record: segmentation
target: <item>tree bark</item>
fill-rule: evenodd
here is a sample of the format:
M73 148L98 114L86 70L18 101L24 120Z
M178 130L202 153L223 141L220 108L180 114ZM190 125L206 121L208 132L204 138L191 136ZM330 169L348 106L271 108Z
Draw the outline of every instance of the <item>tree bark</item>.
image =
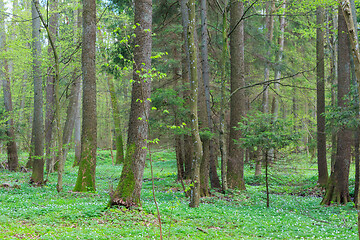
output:
M336 158L334 166L334 170L331 174L327 184L325 195L321 203L329 205L333 203L345 204L351 200L349 194L348 182L351 153L352 132L345 126L342 126L338 133L337 150ZM347 32L346 23L344 17L341 12L341 8L339 6L338 27L338 37L339 41L338 54L338 106L341 108L347 107L348 100L344 98L350 91L350 57L349 40Z
M148 124L150 105L151 82L149 77L144 77L144 74L148 74L151 68L151 52L152 42L151 38L152 18L152 0L135 0L135 17L134 21L137 26L135 30L135 38L134 59L134 63L132 97L129 124L127 145L127 149L123 167L119 183L110 200L109 206L116 205L122 205L128 207L140 205L140 195L141 191L143 174L147 150L148 128Z
M34 151L32 155L33 168L31 177L30 182L34 183L37 185L42 185L44 182L43 173L44 175L44 139L43 108L43 104L42 83L40 65L41 67L40 56L41 51L40 38L40 20L39 15L36 8L39 4L38 0L33 0L31 4L32 14L32 40L33 38L32 46L33 66L34 92L34 107L33 124L33 128L32 132L34 141L33 146Z
M233 127L238 127L238 122L242 121L242 118L245 114L245 94L244 90L240 90L232 95L230 101L230 129L229 154L227 170L227 177L229 188L236 189L245 190L244 173L244 149L240 148L234 141L241 137L241 132ZM231 1L230 6L230 29L234 29L230 36L230 53L231 77L230 81L231 85L230 87L232 93L238 89L245 86L245 81L244 74L245 70L244 59L244 19L237 25L238 21L243 16L244 10L244 3L241 1Z
M190 69L190 113L192 142L194 148L192 164L191 180L191 184L190 207L198 207L200 202L200 169L201 159L203 154L202 145L199 133L198 115L197 110L198 89L197 56L197 51L195 39L196 24L195 11L195 0L189 0L187 4L188 4L189 17L188 22L188 39L189 47Z
M317 9L317 26L316 35L317 33L316 42L316 59L317 67L316 65L317 85L317 151L318 173L318 184L323 187L326 185L328 179L328 175L326 155L326 147L325 116L325 82L324 59L325 58L324 51L324 32L323 28L325 13L324 8L320 5Z
M83 103L81 143L81 156L76 184L75 183L74 191L82 192L91 191L95 191L95 178L96 160L97 138L97 126L96 103L96 64L95 66L96 58L96 50L95 46L96 36L96 0L83 0L83 23L82 46L82 56L83 90Z

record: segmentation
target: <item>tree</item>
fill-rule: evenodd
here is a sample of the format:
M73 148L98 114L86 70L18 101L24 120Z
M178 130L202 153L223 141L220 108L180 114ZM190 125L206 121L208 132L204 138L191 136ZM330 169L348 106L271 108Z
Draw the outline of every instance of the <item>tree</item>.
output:
M4 98L5 112L7 115L6 128L6 132L7 140L6 138L8 165L9 171L17 171L19 166L18 165L18 158L17 147L15 139L15 133L13 116L13 107L11 89L10 77L9 70L8 61L5 56L0 60L2 61L3 69L1 73L3 92ZM6 52L6 39L5 24L5 20L2 15L1 20L0 41L0 48L3 54ZM3 1L0 1L0 10L4 12L4 5Z
M316 58L317 66L316 64L317 86L317 143L318 173L319 175L318 182L320 186L325 186L327 182L328 178L327 164L326 155L326 148L325 117L325 87L324 64L325 59L324 50L324 32L323 28L325 13L324 7L318 5L317 10L317 17L316 54Z
M40 59L41 46L40 43L40 21L39 14L37 10L39 4L38 0L33 0L31 4L32 20L32 38L33 72L32 71L34 82L34 107L32 135L33 139L33 149L34 149L32 157L33 165L32 164L33 169L30 181L38 185L42 185L44 181L43 177L44 169L44 136L43 113L43 104L42 83L40 67L41 64Z
M244 190L245 186L243 171L244 163L244 150L234 143L234 139L239 139L241 136L241 131L235 128L245 114L245 94L244 90L240 90L238 89L245 86L245 80L244 75L245 71L244 50L244 20L242 19L244 11L244 3L241 1L230 1L230 53L231 77L230 81L231 85L230 114L230 135L228 160L227 169L227 179L229 188Z
M81 156L76 184L73 191L87 192L85 191L95 191L95 177L96 161L97 139L97 126L96 103L96 57L95 59L96 51L95 45L96 37L96 0L83 0L83 23L82 46L82 61L83 85L82 122L81 145Z
M329 205L333 203L345 204L350 201L348 180L349 176L349 170L351 154L351 150L352 132L346 125L341 127L339 131L338 130L336 160L335 158L334 170L332 171L327 184L325 195L321 203ZM349 39L348 37L346 23L340 7L339 6L338 23L338 63L338 106L344 109L349 102L346 97L350 91L350 58Z
M255 147L258 148L262 151L264 157L265 167L265 179L266 183L267 203L267 207L270 207L269 190L268 171L269 161L268 157L270 149L279 149L290 145L296 143L300 136L298 133L293 130L293 123L288 119L275 119L273 115L271 114L262 113L258 112L253 116L248 116L244 118L242 122L239 122L237 129L240 129L242 132L242 136L238 140L234 141L244 147L253 148Z
M143 175L148 143L148 124L150 105L151 81L150 76L151 72L151 56L152 42L151 38L152 20L152 0L135 0L135 13L134 22L136 27L134 32L136 36L134 42L134 54L133 77L132 95L127 144L126 154L120 180L116 189L112 194L108 206L116 205L120 205L128 207L140 205L140 199Z

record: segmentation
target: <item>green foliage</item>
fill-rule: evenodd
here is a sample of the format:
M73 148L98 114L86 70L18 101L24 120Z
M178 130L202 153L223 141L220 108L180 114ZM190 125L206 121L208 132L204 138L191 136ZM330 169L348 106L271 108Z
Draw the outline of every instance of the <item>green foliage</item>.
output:
M299 132L294 132L294 127L293 123L291 119L274 119L273 114L265 114L260 112L256 112L253 116L249 115L243 119L243 122L239 122L239 127L236 129L241 130L242 134L242 138L235 141L245 147L253 148L270 149L277 149L285 147L295 143L300 137Z
M246 192L236 191L229 191L226 195L214 192L211 197L202 198L200 207L196 209L189 208L180 183L176 182L176 161L174 152L164 150L153 152L155 176L155 190L163 221L164 237L171 239L323 239L357 239L356 220L356 210L351 206L331 206L327 207L319 205L320 199L306 190L316 185L316 170L300 171L295 168L306 166L306 161L289 166L294 170L279 168L273 178L271 199L273 206L268 209L264 207L265 198L264 187L258 185L249 168L245 169ZM109 151L98 151L99 160L97 168L97 193L76 193L71 191L76 178L76 169L71 168L71 164L67 165L64 177L64 192L59 194L55 190L57 174L50 174L48 184L38 189L28 185L29 173L17 173L1 170L0 175L0 183L7 183L11 186L19 185L20 189L16 188L0 187L0 219L0 239L13 239L17 238L32 239L117 239L121 237L125 239L159 239L158 226L152 194L149 168L145 168L142 196L142 210L128 210L121 208L116 208L105 210L109 195L109 184L118 182L122 166L112 166Z

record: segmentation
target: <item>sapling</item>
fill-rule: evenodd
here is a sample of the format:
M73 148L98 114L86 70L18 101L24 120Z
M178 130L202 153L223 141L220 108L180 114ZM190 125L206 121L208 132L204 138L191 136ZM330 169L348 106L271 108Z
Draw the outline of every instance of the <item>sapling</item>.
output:
M280 118L274 119L273 115L259 112L257 112L253 115L249 115L243 118L243 122L239 122L236 129L242 131L242 137L234 142L239 143L242 147L251 148L255 148L259 149L263 152L265 164L266 196L267 194L267 208L270 204L269 197L269 192L268 171L269 161L268 154L270 149L276 150L292 144L296 143L300 136L299 132L295 132L293 126L293 122L289 119L282 119Z

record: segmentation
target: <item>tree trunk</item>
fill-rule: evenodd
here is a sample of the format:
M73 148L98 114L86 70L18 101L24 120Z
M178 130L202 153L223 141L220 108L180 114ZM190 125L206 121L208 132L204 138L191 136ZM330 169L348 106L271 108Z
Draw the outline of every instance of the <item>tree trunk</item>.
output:
M17 171L19 166L18 165L18 159L17 148L15 138L15 133L13 115L12 99L11 90L11 86L9 72L8 62L5 57L2 61L3 70L1 72L3 90L5 111L7 118L6 125L6 135L8 138L6 142L7 148L8 169L11 171ZM5 24L4 19L5 18L1 17L0 44L0 48L4 53L6 50L6 41ZM4 2L0 0L0 10L3 11L4 9Z
M116 153L116 157L115 164L120 164L124 162L124 152L123 135L121 129L121 122L120 109L118 104L116 95L115 86L113 80L110 76L107 76L107 83L109 90L111 101L112 112L115 129L115 137Z
M231 28L230 42L231 80L230 78L231 86L231 93L233 93L230 100L230 130L229 153L227 172L227 177L229 188L236 189L245 190L244 175L244 149L240 148L234 141L239 139L241 136L241 132L233 127L238 127L238 122L242 121L242 118L245 114L245 94L244 89L234 93L238 89L245 86L245 81L244 74L245 70L244 57L244 19L237 25L238 21L243 16L244 10L244 3L241 1L231 1L230 6L230 30Z
M211 111L210 90L210 84L209 75L210 73L208 59L208 41L207 18L207 0L201 0L200 5L201 3L201 45L202 67L202 76L204 88L205 99L207 118L203 120L206 121L210 132L214 134L214 129ZM204 155L209 154L208 161L204 162L204 166L206 170L203 174L207 174L210 176L211 186L214 188L220 188L220 182L217 174L216 167L216 156L214 150L214 139L208 139L209 143L204 142ZM204 181L208 181L206 177L204 175ZM210 153L206 153L207 150ZM210 145L206 147L205 145ZM203 169L203 167L200 168Z
M196 24L195 11L195 0L189 0L188 3L189 18L188 21L188 40L189 46L190 68L190 111L191 129L192 141L194 149L192 165L191 184L190 207L198 207L200 202L200 166L203 153L201 139L200 140L197 108L198 90L197 55L197 51L195 39Z
M325 195L321 203L329 205L333 203L345 204L351 200L349 194L348 183L351 152L352 132L344 126L338 131L337 152L334 167L334 171L332 172L328 181ZM344 17L341 12L341 8L339 6L338 27L338 37L339 41L338 54L338 106L341 108L347 107L348 100L343 98L350 92L350 57L349 40L347 32L346 23Z
M82 192L91 191L95 191L95 178L96 160L97 138L97 126L96 103L96 58L95 60L96 52L95 44L96 38L96 0L83 0L83 23L82 46L82 62L83 84L83 103L81 143L81 156L76 184L75 183L74 191Z
M317 80L317 151L318 173L318 184L323 187L326 185L328 178L327 164L326 155L326 149L325 116L325 86L324 63L324 57L325 59L324 50L324 33L323 29L324 19L325 12L323 7L319 6L317 9L317 24L316 51L316 60L317 66L316 70Z
M183 85L188 87L190 76L189 78L190 70L190 59L189 54L188 31L188 20L189 18L188 13L187 0L181 0L181 13L182 17L183 33L184 41L183 48L185 55L182 60L182 77ZM184 161L185 166L184 179L191 179L191 170L193 154L193 150L192 139L190 134L185 134L184 137L185 158ZM187 107L190 103L190 92L187 87L186 87L184 93L184 97ZM187 122L187 125L190 126L192 122Z
M52 145L52 141L53 125L55 118L55 70L53 66L53 61L50 61L51 66L48 67L46 89L46 110L45 117L46 115L45 124L45 132L46 164L46 169L49 173L54 172L54 168L55 164L53 156ZM49 1L49 9L50 13L49 24L48 28L55 45L57 30L58 21L57 4L57 0ZM53 59L53 49L50 43L48 49L48 55L49 59Z
M32 14L32 38L33 40L32 45L33 67L34 91L34 107L33 124L33 128L32 132L34 141L33 146L34 151L32 157L33 164L33 168L30 182L34 183L37 185L42 185L44 181L43 175L44 173L44 135L43 112L43 100L42 87L40 55L41 50L40 39L40 22L39 15L36 8L39 4L38 0L34 0L31 4Z
M141 191L143 174L147 150L148 128L148 124L150 105L150 100L151 82L149 78L142 76L150 71L151 67L151 49L152 43L151 39L152 17L152 0L135 0L135 17L134 22L138 25L135 30L136 35L134 44L139 47L134 47L134 63L132 97L129 123L127 149L123 167L119 183L110 200L109 206L116 205L122 205L128 207L140 205L140 195Z

